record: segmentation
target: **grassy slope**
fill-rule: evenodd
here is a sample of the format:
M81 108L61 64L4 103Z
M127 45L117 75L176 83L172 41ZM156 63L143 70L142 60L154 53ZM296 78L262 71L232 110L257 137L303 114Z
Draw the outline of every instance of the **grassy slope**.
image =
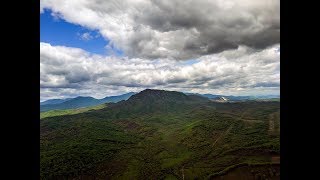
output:
M42 119L44 118L56 116L69 115L81 113L91 110L96 110L101 109L107 106L105 105L107 104L103 104L95 106L94 106L83 108L72 109L60 110L52 110L44 112L40 112L40 119Z
M275 102L221 103L211 103L182 106L172 106L166 110L159 110L155 107L149 107L146 113L138 114L123 110L119 111L104 109L72 115L44 118L41 122L41 176L44 180L52 176L56 177L69 175L74 176L82 174L103 178L124 179L175 179L181 179L183 173L186 179L207 178L237 164L246 163L251 164L270 163L272 154L279 154L280 149L279 140L279 103ZM269 132L270 116L276 123L273 134ZM138 104L133 107L138 108Z

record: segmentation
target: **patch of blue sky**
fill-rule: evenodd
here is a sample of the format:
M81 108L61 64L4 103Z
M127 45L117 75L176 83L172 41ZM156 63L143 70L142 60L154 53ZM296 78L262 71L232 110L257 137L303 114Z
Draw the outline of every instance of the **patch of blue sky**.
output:
M188 59L190 60L183 61L182 64L185 65L190 65L195 64L199 62L201 62L197 59Z
M65 20L56 18L51 15L51 11L46 9L43 13L40 14L40 41L43 42L49 43L54 46L63 46L80 48L91 53L102 55L111 55L122 56L125 54L120 50L111 45L107 50L106 46L111 42L107 39L103 38L97 30L91 30L82 26L66 22Z

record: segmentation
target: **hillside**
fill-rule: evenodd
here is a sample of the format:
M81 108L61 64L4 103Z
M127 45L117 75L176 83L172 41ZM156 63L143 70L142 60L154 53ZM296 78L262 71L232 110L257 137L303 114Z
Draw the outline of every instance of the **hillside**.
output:
M99 104L101 105L86 107L82 108L70 109L57 110L53 110L42 112L40 112L40 119L57 116L68 115L77 114L85 112L92 110L102 109L103 108L107 106L107 104Z
M229 172L236 173L238 167L247 175L252 177L259 176L271 179L279 179L279 171L277 167L280 150L279 136L280 132L280 103L272 101L253 101L229 103L212 102L206 98L193 95L187 95L180 92L147 89L132 96L127 100L111 104L103 108L76 114L43 118L40 122L40 139L41 179L70 179L74 178L103 179L213 179Z
M40 103L40 111L43 112L53 110L61 110L72 109L89 107L111 102L118 102L122 100L126 100L134 94L136 94L132 92L117 96L112 96L106 97L102 99L96 99L92 97L84 97L80 96L75 98L59 99L48 100L44 102Z

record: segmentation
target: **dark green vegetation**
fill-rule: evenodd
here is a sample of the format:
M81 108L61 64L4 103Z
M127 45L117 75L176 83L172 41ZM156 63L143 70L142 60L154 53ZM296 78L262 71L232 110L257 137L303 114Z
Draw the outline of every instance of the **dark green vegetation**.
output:
M250 101L233 103L218 103L210 101L206 98L193 95L188 96L182 93L156 90L145 90L124 101L111 104L104 108L71 115L58 116L43 118L40 122L41 134L40 138L41 152L41 179L84 177L88 178L105 179L210 179L220 176L241 165L260 166L269 166L273 163L279 163L277 159L280 152L279 137L280 121L279 117L280 111L278 102L269 101L265 102ZM261 177L266 174L261 173Z
M117 96L112 96L106 97L102 99L96 99L92 97L84 97L80 96L75 98L59 99L54 99L45 101L40 103L40 111L43 112L53 110L59 110L72 109L81 108L99 105L101 104L113 102L118 102L122 100L126 100L136 93L131 92L129 93L124 94Z

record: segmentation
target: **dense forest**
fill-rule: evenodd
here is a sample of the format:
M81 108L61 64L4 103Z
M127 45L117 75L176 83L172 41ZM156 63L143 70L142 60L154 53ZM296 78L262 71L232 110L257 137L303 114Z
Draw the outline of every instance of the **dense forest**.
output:
M225 102L221 103L211 101L206 98L194 95L187 95L179 92L154 90L145 90L132 96L127 100L108 104L75 113L67 113L57 116L44 115L40 121L40 139L41 179L70 179L74 178L91 179L213 179L220 176L233 176L227 173L235 172L240 169L246 177L259 178L279 179L280 147L279 137L280 133L280 101L265 101Z

